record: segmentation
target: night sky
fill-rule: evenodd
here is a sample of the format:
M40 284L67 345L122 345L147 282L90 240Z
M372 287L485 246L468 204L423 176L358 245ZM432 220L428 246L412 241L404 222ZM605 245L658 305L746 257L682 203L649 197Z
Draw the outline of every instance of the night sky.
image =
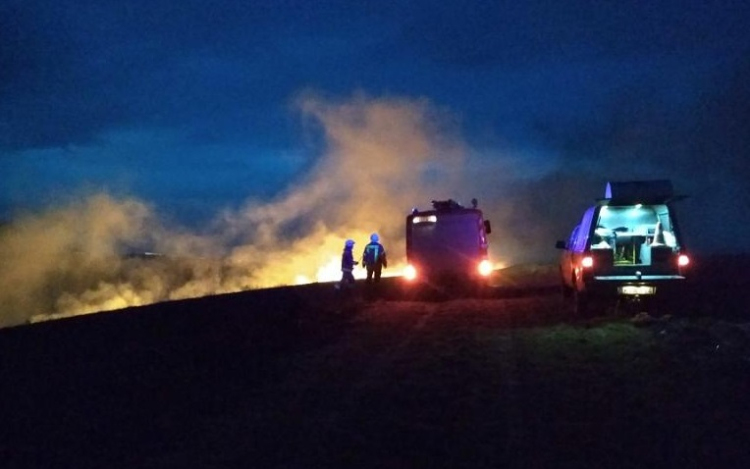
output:
M355 236L362 247L370 231L379 231L396 255L402 252L403 218L413 206L427 207L433 198L478 199L493 224L492 255L506 263L556 259L555 240L566 237L590 202L603 195L607 180L671 179L678 192L691 196L678 206L687 248L699 253L750 249L750 224L744 211L750 206L750 32L750 2L685 0L641 2L589 1L392 1L274 0L197 2L193 0L0 0L0 218L6 226L22 226L12 235L48 244L40 232L62 234L66 241L57 243L54 251L133 248L224 255L250 250L272 251L292 264L303 243L316 243L309 252L331 245L335 256L343 239ZM5 236L5 256L19 256L17 247ZM78 231L74 235L60 219L70 219ZM99 216L118 220L99 224Z

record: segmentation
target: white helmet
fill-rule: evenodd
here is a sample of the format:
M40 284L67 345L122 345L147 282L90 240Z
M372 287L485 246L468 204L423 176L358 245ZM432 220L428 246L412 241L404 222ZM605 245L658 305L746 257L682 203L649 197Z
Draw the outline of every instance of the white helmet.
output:
M353 247L355 243L355 241L351 239L347 239L345 243L345 247Z
M379 241L379 237L377 233L372 233L370 237L370 241L373 242L377 242Z

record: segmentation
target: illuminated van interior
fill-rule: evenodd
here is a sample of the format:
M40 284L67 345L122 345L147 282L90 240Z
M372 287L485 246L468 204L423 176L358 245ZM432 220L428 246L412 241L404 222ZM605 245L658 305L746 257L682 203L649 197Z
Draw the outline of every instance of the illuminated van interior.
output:
M612 250L614 265L650 265L664 256L679 248L669 210L666 205L645 205L637 204L625 206L606 206L602 207L596 224L591 242L591 250L606 249Z

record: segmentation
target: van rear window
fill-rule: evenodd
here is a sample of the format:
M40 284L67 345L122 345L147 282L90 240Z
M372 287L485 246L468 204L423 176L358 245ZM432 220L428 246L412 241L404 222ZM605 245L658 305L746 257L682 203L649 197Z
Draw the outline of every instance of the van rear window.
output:
M662 204L658 205L642 205L638 204L625 206L605 206L601 208L595 229L595 234L604 237L618 237L633 236L644 237L649 245L653 242L664 244L675 247L677 242L671 217L667 206Z

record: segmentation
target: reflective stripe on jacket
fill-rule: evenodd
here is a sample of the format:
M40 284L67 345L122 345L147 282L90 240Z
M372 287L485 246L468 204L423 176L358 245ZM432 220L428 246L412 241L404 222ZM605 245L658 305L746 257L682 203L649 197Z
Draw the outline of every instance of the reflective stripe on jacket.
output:
M375 242L371 242L365 246L363 254L363 261L365 265L375 266L376 264L387 265L386 253L384 247L379 243Z

